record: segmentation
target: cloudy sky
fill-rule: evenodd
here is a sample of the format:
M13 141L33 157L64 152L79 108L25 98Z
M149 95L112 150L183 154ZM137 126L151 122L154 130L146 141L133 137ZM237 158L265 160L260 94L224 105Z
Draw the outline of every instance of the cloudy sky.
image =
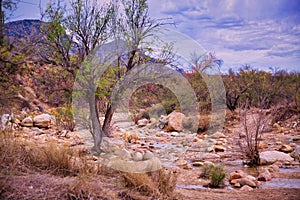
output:
M155 18L161 18L170 17L177 25L175 30L190 37L199 43L208 51L215 52L216 56L224 61L221 71L226 71L230 68L236 69L245 65L249 65L255 68L268 70L270 67L284 69L290 71L300 71L300 0L181 0L149 0L150 12L151 16ZM39 0L21 0L18 10L15 13L14 19L18 19L39 18L39 9L38 4ZM42 4L46 4L47 0L42 0Z

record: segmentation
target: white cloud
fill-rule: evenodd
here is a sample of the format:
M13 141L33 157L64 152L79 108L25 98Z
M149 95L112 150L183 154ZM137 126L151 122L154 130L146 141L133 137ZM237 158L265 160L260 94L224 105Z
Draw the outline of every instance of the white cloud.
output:
M261 1L259 0L244 1L238 0L228 0L216 1L212 0L164 1L152 0L150 3L150 9L155 8L155 17L161 17L172 15L174 21L179 22L177 30L190 36L204 46L208 50L215 51L217 56L224 60L224 64L226 68L249 64L255 67L271 66L283 67L293 70L300 69L300 19L300 14L296 10L300 8L300 4L296 1L280 0L275 2L270 0Z

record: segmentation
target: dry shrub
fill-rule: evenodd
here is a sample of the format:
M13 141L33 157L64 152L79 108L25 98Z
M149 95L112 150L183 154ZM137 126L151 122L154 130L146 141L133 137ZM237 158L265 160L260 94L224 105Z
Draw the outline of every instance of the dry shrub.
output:
M209 129L211 120L211 116L209 115L200 115L199 125L198 132L198 133L202 133L207 131Z
M177 171L170 170L166 168L164 168L155 172L143 173L125 173L123 174L125 185L125 187L127 187L131 189L140 193L140 194L148 196L159 199L176 199L178 195L174 193L175 188L176 186L176 182L178 174Z
M89 177L88 181L84 181L75 177L63 177L55 176L47 174L39 173L34 174L19 176L11 176L4 179L0 178L0 185L3 186L0 190L0 199L23 199L28 200L51 199L73 200L80 199L116 199L118 193L116 190L112 189L112 185L108 183L105 183L105 180L97 180L98 177Z
M24 162L26 162L28 158L29 157L23 155L26 154L25 146L20 143L17 139L13 137L13 133L9 131L1 131L0 134L0 173L3 174L13 174L17 172L18 171L24 171L26 167L24 166Z
M152 195L156 197L159 195L159 191L157 189L156 185L150 176L146 173L124 173L123 175L125 183L125 187L131 188L143 194L144 195L148 195L148 196Z
M175 197L174 195L174 191L176 187L177 177L178 179L178 173L177 171L169 170L166 168L158 171L158 187L160 192L166 199L170 199Z
M41 165L41 167L51 171L58 174L67 175L73 174L72 164L71 159L73 155L72 150L68 148L63 146L59 146L55 143L52 142L46 146L42 148L41 152L36 155L35 154L35 159L37 159L37 163Z
M95 163L88 159L83 150L75 150L52 143L45 146L38 146L32 143L22 141L18 138L14 137L13 133L9 132L0 132L0 199L60 199L117 199L118 189L113 185L116 180L117 173L109 168Z

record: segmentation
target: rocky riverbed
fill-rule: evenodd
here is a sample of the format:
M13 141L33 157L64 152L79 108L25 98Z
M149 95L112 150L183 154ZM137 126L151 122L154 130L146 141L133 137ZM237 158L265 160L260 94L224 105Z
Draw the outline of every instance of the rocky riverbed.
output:
M124 113L116 113L113 119L113 137L103 139L102 148L104 152L97 156L91 156L91 160L96 163L104 163L108 166L118 170L130 172L143 172L154 171L164 166L172 168L178 172L179 176L177 182L177 190L187 197L195 193L203 191L212 191L204 185L209 181L200 177L203 167L207 165L223 165L226 171L226 176L225 187L216 191L245 191L262 190L269 191L268 188L287 189L292 189L296 194L300 194L300 167L299 163L300 143L300 121L298 117L289 122L281 122L271 125L268 131L263 133L260 139L260 148L261 166L253 169L245 164L245 158L239 146L239 141L243 138L241 125L239 121L233 118L226 121L225 127L220 131L210 134L200 134L184 130L177 122L172 123L179 126L171 131L167 129L161 130L160 123L157 119L143 119L136 124ZM80 131L71 132L64 130L60 130L55 127L55 118L47 114L32 116L24 116L23 120L16 121L16 135L22 139L28 141L34 141L40 144L46 144L50 142L55 142L62 145L74 148L90 149L94 143L91 136L88 132Z

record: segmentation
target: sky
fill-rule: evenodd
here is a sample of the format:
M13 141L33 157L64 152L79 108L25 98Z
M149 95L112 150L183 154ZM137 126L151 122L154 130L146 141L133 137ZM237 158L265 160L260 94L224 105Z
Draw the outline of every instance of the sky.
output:
M169 18L176 23L176 27L170 27L178 32L186 35L197 42L208 52L214 52L217 57L223 60L221 71L225 72L231 68L235 70L246 65L249 65L257 69L268 70L272 67L274 69L283 69L289 71L300 71L300 0L181 0L148 0L149 4L149 12L152 18ZM39 0L21 0L13 16L12 20L27 19L40 19ZM43 6L48 0L41 0Z

